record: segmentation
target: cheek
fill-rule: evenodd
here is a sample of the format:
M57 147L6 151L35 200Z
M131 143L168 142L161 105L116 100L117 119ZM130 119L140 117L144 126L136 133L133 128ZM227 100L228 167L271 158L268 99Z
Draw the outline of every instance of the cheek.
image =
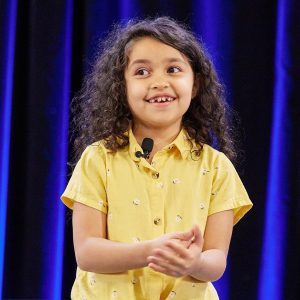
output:
M133 90L130 83L126 83L126 92L127 102L130 104L131 103L134 96Z
M143 104L142 98L142 94L137 86L133 86L129 83L128 85L127 83L126 90L127 102L131 113L135 114L135 111L138 111Z
M193 89L194 84L194 80L193 77L189 76L185 76L187 77L181 78L176 82L177 88L179 88L182 92L189 93L191 94Z
M193 92L193 84L192 84L189 82L183 82L180 87L181 91L186 97L191 98L192 98Z
M145 89L142 84L134 83L129 82L126 87L127 91L127 94L128 100L132 101L136 101L141 100L145 97Z

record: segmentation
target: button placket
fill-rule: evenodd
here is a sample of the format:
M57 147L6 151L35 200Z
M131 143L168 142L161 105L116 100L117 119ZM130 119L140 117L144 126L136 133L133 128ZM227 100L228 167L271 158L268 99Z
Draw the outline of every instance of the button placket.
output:
M158 166L162 164L158 159L162 154L157 153L155 158L150 165L148 179L151 186L151 195L150 195L151 202L152 228L154 236L161 236L164 232L164 197L165 197L164 193L165 183L158 169Z

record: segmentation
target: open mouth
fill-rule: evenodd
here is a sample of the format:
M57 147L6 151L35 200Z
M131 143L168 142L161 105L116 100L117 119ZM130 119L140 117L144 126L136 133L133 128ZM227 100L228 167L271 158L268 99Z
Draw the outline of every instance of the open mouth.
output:
M171 102L175 100L177 98L171 97L154 97L156 98L152 98L148 100L146 100L146 102L151 103L162 103Z

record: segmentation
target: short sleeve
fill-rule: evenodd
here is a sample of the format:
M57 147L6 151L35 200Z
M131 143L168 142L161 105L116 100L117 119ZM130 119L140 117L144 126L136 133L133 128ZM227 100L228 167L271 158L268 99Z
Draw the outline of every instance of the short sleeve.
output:
M250 210L253 205L234 167L231 162L223 153L219 153L218 157L214 163L214 176L212 185L212 189L210 205L208 215L227 210L233 209L234 213L234 225Z
M101 211L106 214L107 212L106 180L105 152L99 143L87 147L83 153L75 168L73 173L65 190L61 197L61 199L66 206L72 209L75 202L79 202L93 208Z

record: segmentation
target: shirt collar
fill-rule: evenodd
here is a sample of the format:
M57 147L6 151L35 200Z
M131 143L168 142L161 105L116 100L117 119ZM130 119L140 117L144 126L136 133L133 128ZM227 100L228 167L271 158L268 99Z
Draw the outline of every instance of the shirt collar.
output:
M199 150L199 148L192 139L190 142L188 134L185 129L181 129L181 130L178 135L173 142L163 148L163 150L167 150L176 147L181 155L183 159L186 159L191 152L195 150ZM129 153L131 157L134 161L140 161L140 158L136 157L135 153L138 151L142 151L141 147L138 143L134 135L133 134L131 127L128 132L129 142Z
M138 143L134 135L133 134L131 127L128 132L129 144L129 153L131 157L134 161L140 161L141 159L136 156L136 153L137 151L141 151L142 153L142 149L141 147Z

